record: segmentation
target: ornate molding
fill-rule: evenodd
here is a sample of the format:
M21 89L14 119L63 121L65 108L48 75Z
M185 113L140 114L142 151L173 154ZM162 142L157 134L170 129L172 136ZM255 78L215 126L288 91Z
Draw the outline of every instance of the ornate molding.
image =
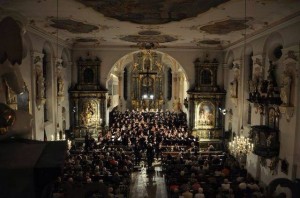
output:
M64 80L62 74L62 69L64 68L62 64L64 60L57 58L55 60L54 58L55 65L57 69L56 71L57 75L57 96L58 102L62 102L64 99Z
M263 61L262 55L255 55L257 56L252 56L253 64L253 70L249 72L252 72L252 79L250 80L257 81L258 81L262 79L264 74L264 65L262 63L262 59Z

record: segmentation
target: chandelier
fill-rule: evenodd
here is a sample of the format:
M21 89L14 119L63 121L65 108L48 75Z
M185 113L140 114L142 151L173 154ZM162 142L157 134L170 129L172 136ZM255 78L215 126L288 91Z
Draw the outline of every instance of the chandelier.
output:
M233 156L246 155L251 152L253 151L253 146L254 148L253 142L252 144L249 138L242 135L239 135L242 134L243 132L243 127L242 127L240 132L241 133L237 135L239 136L234 137L234 139L230 142L229 143L229 151Z

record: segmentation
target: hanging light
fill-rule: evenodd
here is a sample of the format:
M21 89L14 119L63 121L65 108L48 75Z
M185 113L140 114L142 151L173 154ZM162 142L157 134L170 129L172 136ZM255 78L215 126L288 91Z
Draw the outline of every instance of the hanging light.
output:
M234 137L234 139L230 142L229 143L229 151L232 155L236 157L240 155L246 155L251 152L253 151L253 147L254 147L253 143L251 143L250 139L247 137L243 136L243 126L242 126L240 131L238 135L239 136Z
M236 137L230 142L229 143L229 151L232 155L236 157L242 155L246 155L251 152L253 151L253 149L254 145L251 142L249 138L244 136L243 133L243 124L242 126ZM244 17L244 26L245 24L244 33L244 44L243 48L244 64L244 68L246 64L246 31L247 27L246 24L247 20L246 9L246 1L248 0L245 0L244 9L245 16ZM242 124L243 122L243 115L242 117Z

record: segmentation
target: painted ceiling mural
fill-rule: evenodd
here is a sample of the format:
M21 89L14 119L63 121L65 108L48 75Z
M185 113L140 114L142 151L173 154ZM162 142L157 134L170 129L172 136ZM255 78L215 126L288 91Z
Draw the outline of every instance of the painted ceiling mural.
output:
M95 30L97 30L100 28L94 25L84 23L77 21L75 21L71 19L50 19L52 20L50 21L54 23L49 25L53 26L52 27L60 29L66 30L72 33L89 33Z
M141 31L136 35L131 35L121 36L120 39L125 41L137 43L148 42L163 43L172 42L178 40L176 37L168 35L161 35L161 32L152 30L144 30L146 31Z
M212 24L205 25L200 27L201 26L193 26L189 28L192 30L198 30L203 31L209 34L227 34L234 31L244 30L245 28L249 28L249 25L246 23L250 20L249 19L245 20L246 19L229 19L223 21L215 22Z
M93 38L79 38L74 41L78 42L98 42L98 40Z
M151 42L159 46L172 47L196 48L200 47L207 48L226 48L237 42L243 41L245 31L248 36L256 35L256 33L265 31L272 27L285 23L290 20L299 16L300 10L300 0L248 0L245 8L245 0L58 0L33 0L29 1L11 0L0 0L0 17L9 15L11 13L24 16L29 21L28 25L36 29L49 34L54 35L72 45L78 43L78 47L98 44L101 43L101 46L116 46L127 47L136 44Z
M229 0L167 0L133 0L129 1L119 0L76 0L91 8L103 14L104 16L120 20L121 21L128 21L139 24L162 24L174 21L178 21L196 16L207 11L212 8L229 1Z

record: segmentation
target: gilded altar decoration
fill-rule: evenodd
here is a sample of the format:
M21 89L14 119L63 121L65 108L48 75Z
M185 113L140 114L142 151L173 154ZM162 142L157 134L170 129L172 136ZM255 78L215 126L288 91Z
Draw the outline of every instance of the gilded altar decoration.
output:
M100 85L100 68L101 60L97 58L92 58L89 56L86 58L79 58L77 62L78 81L74 87L71 87L70 91L71 103L73 111L71 115L71 122L74 127L75 137L83 137L88 131L88 133L96 135L106 123L106 108L108 108L106 104L109 104L109 101L106 103L107 97L106 98L107 90ZM61 90L58 86L58 93L59 91L63 92L63 87ZM58 81L59 84L59 78Z
M163 108L164 103L164 99L163 88L165 86L164 77L164 68L162 64L162 59L161 55L151 50L145 49L136 54L134 58L135 62L131 67L131 88L130 92L131 102L132 109L142 109L152 111Z
M205 101L200 104L199 112L198 127L199 125L203 128L209 128L214 126L215 115L214 115L215 110L213 104L209 102Z
M81 123L79 123L83 126L91 126L96 125L97 119L98 121L98 117L97 106L98 106L97 101L89 101L82 104L82 110L80 114L80 119Z
M193 129L193 135L199 138L200 142L200 147L207 147L208 144L213 144L216 149L222 149L224 132L223 126L224 124L223 119L224 119L219 110L219 108L223 109L225 97L225 91L220 89L217 83L217 70L219 65L218 61L214 58L211 62L208 58L202 62L198 59L195 60L195 87L188 91L189 97L188 101L184 102L188 102L189 112L190 117L189 118L190 127Z

